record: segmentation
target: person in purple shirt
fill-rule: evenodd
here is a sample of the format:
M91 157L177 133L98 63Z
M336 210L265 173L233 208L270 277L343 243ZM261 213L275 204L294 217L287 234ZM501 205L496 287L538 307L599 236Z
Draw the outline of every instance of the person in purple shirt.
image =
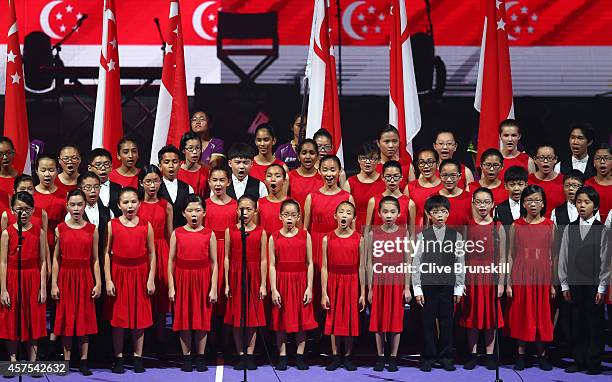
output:
M202 143L202 149L201 162L211 167L224 158L224 141L221 139L211 137L211 131L212 121L209 114L203 111L196 111L191 118L191 131L200 136Z
M298 156L296 152L297 147L299 142L299 137L300 131L303 125L301 122L301 115L297 114L294 118L291 128L293 135L293 139L290 141L277 147L274 154L276 158L284 162L290 170L297 168L299 165ZM306 122L304 119L304 124Z

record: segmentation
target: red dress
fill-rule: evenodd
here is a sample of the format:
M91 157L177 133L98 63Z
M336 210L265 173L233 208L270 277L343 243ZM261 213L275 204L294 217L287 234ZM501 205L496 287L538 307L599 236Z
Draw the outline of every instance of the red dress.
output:
M189 171L179 167L178 175L177 176L179 181L186 183L192 187L195 193L201 196L204 200L209 197L210 191L208 185L209 172L209 168L202 165L198 171Z
M0 175L0 190L4 191L10 195L12 196L14 193L14 182L15 178L13 177L1 177Z
M204 220L204 226L213 230L215 234L217 245L218 282L218 301L214 308L217 315L224 315L225 311L224 276L225 240L225 232L226 228L235 225L237 219L236 210L238 206L236 200L232 199L225 205L221 205L214 202L209 198L205 200L206 208L206 212Z
M58 188L54 193L48 194L44 194L37 191L34 194L35 206L40 208L46 211L48 219L47 234L47 240L50 251L54 251L55 241L55 229L60 223L64 222L64 218L66 214L66 202L65 197Z
M552 341L554 329L551 314L551 301L550 290L552 282L551 261L551 249L553 245L553 222L546 218L540 224L529 224L522 218L518 218L513 224L515 231L513 257L513 263L511 274L513 297L508 299L506 315L506 332L509 337L528 342L539 341L545 342Z
M495 304L495 295L497 290L494 274L477 271L466 273L466 280L465 284L466 292L465 296L461 299L461 310L459 323L462 327L474 329L491 329L495 328L495 310L492 308ZM490 266L494 261L494 255L493 222L485 225L477 224L472 218L469 223L467 236L468 242L473 242L482 241L484 244L484 251L480 252L475 250L466 255L465 262L466 266ZM497 321L500 328L504 326L503 315L500 304L498 299L497 309L498 311L498 317ZM502 225L498 224L498 228Z
M505 188L503 180L497 187L488 189L493 193L494 202L496 206L500 204L509 198L508 192ZM479 188L482 187L478 181L474 181L468 185L469 189L470 200L471 198L472 200L474 192Z
M38 339L47 335L46 326L46 305L38 302L41 282L39 247L40 243L40 226L33 225L29 230L23 231L21 292L23 300L21 304L21 341L26 341ZM19 338L17 334L17 309L18 267L17 260L18 232L14 226L10 225L7 229L9 237L6 277L7 288L11 301L11 308L0 305L0 338L16 342Z
M421 232L424 222L424 208L426 200L431 196L437 194L444 187L441 181L437 186L431 187L424 187L419 184L418 179L417 179L408 183L409 191L409 197L414 201L415 205L416 212L415 221L415 229L417 233Z
M600 198L600 203L599 210L601 218L601 222L604 223L606 220L609 213L610 209L612 209L612 185L600 185L594 178L590 178L586 180L585 184L590 186L594 188L599 194Z
M156 258L156 264L155 281L156 289L152 299L152 303L153 311L157 313L165 313L170 311L170 304L168 298L168 264L169 246L166 237L166 210L168 202L165 199L159 198L157 202L153 203L142 202L138 211L138 216L151 224L154 234L154 242Z
M396 224L402 226L408 225L409 215L409 206L410 198L403 194L397 198L399 202L400 206L400 215L397 219ZM380 201L382 200L383 196L382 194L378 194L374 196L375 203L375 207L373 213L373 225L384 225L383 221L378 213Z
M5 211L7 211L7 214L10 214L10 198L9 194L2 189L0 189L0 214Z
M359 279L358 275L359 265L359 250L361 235L355 231L352 235L346 238L338 237L334 231L328 233L327 254L327 266L328 272L327 291L331 307L327 311L324 335L349 336L359 336Z
M563 181L563 177L560 173L553 180L544 181L539 179L533 174L529 174L528 179L528 183L531 185L537 185L543 188L546 198L546 211L545 216L550 219L551 214L554 209L562 204L566 203L564 192Z
M60 296L56 306L56 312L55 323L53 332L57 335L70 336L82 336L97 333L95 303L90 295L95 285L91 266L92 260L94 232L96 228L93 224L88 223L81 229L70 228L66 223L61 223L58 227L59 232L60 256L60 268L58 278L58 285Z
M247 260L247 275L249 282L248 286L247 305L247 319L246 326L251 327L266 326L266 322L264 310L264 301L259 299L259 293L261 282L261 238L264 231L258 226L248 233L246 254ZM227 303L227 307L224 322L233 327L241 327L242 293L242 252L241 231L234 225L229 226L231 244L229 278L229 284L231 296Z
M523 152L522 151L519 155L513 158L504 158L503 163L503 167L500 171L498 176L503 182L505 173L510 167L514 166L518 166L523 167L528 172L529 155Z
M71 185L67 185L62 182L59 177L58 175L55 179L54 183L58 188L58 192L66 197L69 192L78 188L77 184Z
M372 298L372 302L370 310L370 321L369 328L370 332L399 333L403 332L404 304L403 292L405 285L405 273L393 273L387 272L383 273L379 272L373 272ZM375 271L378 267L387 266L397 266L404 263L404 254L401 252L394 251L392 252L385 252L383 256L373 258L373 264ZM376 226L373 231L373 241L394 241L398 238L402 239L406 235L406 231L400 228L395 232L386 232ZM376 266L377 262L381 265Z
M210 250L210 239L213 231L207 227L195 232L188 231L183 227L179 227L174 231L176 240L176 250L174 280L175 284L175 293L173 331L186 330L197 330L210 331L212 312L213 307L209 299L211 284L211 272L209 256Z
M385 191L386 187L381 175L374 182L364 183L360 181L357 175L348 178L348 182L355 202L356 210L356 228L358 232L362 232L362 228L366 223L367 209L370 198Z
M281 298L281 307L273 306L271 317L271 329L275 331L284 331L288 333L300 332L316 328L318 325L314 317L313 305L320 302L314 301L304 306L303 297L308 285L306 256L307 244L307 232L301 229L294 237L283 236L278 230L272 234L275 250L276 285Z
M296 169L289 172L289 193L292 199L296 200L300 205L302 217L304 213L304 206L307 195L319 189L323 186L323 180L321 176L317 171L314 176L307 177L300 175Z
M463 226L467 225L472 215L471 212L471 196L467 191L463 191L462 193L457 196L453 197L447 197L450 203L450 212L447 220L446 225L456 230L461 231L462 227Z
M259 164L254 160L253 159L253 164L250 171L249 172L249 176L254 178L263 182L265 181L266 173L267 168L273 164L278 164L284 167L285 167L285 163L279 159L275 158L272 164L267 165L263 165Z
M280 218L280 211L283 201L277 202L273 202L267 199L267 196L259 199L258 203L258 207L259 225L267 232L265 233L271 234L282 228L282 222Z
M127 227L120 222L119 218L115 218L111 220L112 237L112 254L111 258L112 276L116 291L116 297L109 297L111 313L110 325L114 327L130 329L143 329L152 326L152 315L150 298L147 293L148 267L148 255L147 244L148 222L141 218L135 227Z
M129 187L138 188L138 174L131 176L125 176L120 174L116 168L110 172L109 176L109 180L122 186L123 187Z

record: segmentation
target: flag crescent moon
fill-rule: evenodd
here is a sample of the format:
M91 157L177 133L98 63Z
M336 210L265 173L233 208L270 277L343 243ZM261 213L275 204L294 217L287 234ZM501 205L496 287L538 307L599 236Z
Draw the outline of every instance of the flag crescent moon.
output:
M50 26L49 21L49 17L52 10L56 5L62 3L62 0L54 0L45 5L41 11L40 16L40 22L41 28L45 34L47 34L50 38L55 39L59 39L62 37L53 32Z
M202 16L209 6L213 5L217 1L205 1L197 7L194 11L192 18L192 22L194 30L198 36L206 40L212 41L216 39L205 32L202 23Z
M363 4L367 3L363 0L359 0L354 2L347 6L343 14L342 19L342 25L346 33L352 38L356 40L364 40L364 37L356 33L352 26L351 21L352 15L356 8Z

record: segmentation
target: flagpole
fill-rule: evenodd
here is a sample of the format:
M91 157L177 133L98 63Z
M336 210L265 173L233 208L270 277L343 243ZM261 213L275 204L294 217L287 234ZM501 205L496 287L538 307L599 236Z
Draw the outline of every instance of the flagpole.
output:
M341 13L340 0L336 0L337 10L337 22L338 44L338 76L337 80L338 84L338 95L340 99L342 96L343 81L342 80L342 48L341 25Z

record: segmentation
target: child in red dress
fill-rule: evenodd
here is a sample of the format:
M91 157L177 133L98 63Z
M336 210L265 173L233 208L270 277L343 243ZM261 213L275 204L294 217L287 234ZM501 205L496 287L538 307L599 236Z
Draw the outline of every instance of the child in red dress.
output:
M180 150L183 155L184 161L179 168L177 178L181 181L189 185L193 188L195 194L199 195L204 199L208 198L210 193L208 186L208 180L210 168L201 163L200 159L202 152L202 142L200 136L192 132L187 132L182 136L180 144Z
M192 337L195 337L196 357L196 371L201 372L208 370L205 362L204 355L208 333L211 329L212 306L217 300L217 282L218 278L217 253L217 243L215 235L211 229L202 226L205 210L205 204L200 196L192 194L187 198L183 214L188 222L185 226L177 228L171 235L168 265L168 297L174 304L174 314L173 331L180 331L180 342L184 360L181 370L190 373L193 369L193 362L191 354L192 342Z
M243 219L241 223L231 225L225 231L225 295L228 300L224 322L233 327L234 341L240 360L234 367L235 370L242 370L246 367L249 371L257 369L254 353L254 349L256 341L256 328L266 325L264 310L264 299L267 294L266 280L267 274L267 236L265 231L254 223L254 219L257 212L257 202L247 195L243 195L238 201L237 215ZM246 271L248 280L246 301L246 321L247 355L243 353L244 335L241 329L243 304L242 295L243 291L242 270L243 245L241 228L242 224L248 234L246 244Z
M436 136L433 145L434 149L437 151L440 162L438 166L441 173L442 161L449 159L453 159L454 154L458 148L458 144L452 131L439 131ZM474 177L472 171L463 164L459 164L460 170L458 173L462 174L458 178L458 188L465 189L468 184L474 181Z
M370 198L385 191L385 183L382 176L376 169L376 163L378 163L380 156L380 151L377 145L373 143L367 143L362 146L358 155L358 161L360 168L360 172L353 176L349 177L343 188L353 195L357 211L356 220L356 230L362 234L363 228L366 224L366 220L368 205Z
M62 194L66 195L71 191L77 188L77 181L79 174L79 168L81 164L81 154L77 147L73 145L65 145L60 149L59 156L59 164L62 170L55 179L55 184Z
M469 184L467 190L472 194L477 189L481 187L486 187L492 191L495 205L499 205L504 201L508 199L508 194L504 186L504 182L499 176L500 172L505 166L502 154L496 149L491 148L484 151L480 158L481 177L479 181L475 181Z
M155 280L156 290L151 299L155 336L158 343L157 351L158 357L164 358L164 352L166 313L170 313L170 305L167 292L168 288L168 242L173 230L173 206L158 195L161 183L161 173L157 165L146 165L139 171L139 191L142 201L138 210L138 216L151 224L154 234L154 241L156 260Z
M353 204L345 201L338 204L334 216L338 227L323 238L322 247L322 256L321 279L322 292L321 303L323 309L327 312L324 331L326 335L331 335L332 359L325 369L329 371L335 370L342 364L347 371L355 371L356 367L350 359L353 345L353 337L359 336L359 313L365 309L366 302L365 287L365 259L364 242L361 234L357 233L352 227L355 219L355 208ZM340 348L344 344L343 358L339 356Z
M410 155L400 155L400 134L396 127L392 125L387 125L380 133L377 142L380 149L381 158L376 167L376 171L382 175L383 169L383 165L388 161L392 160L399 161L402 167L402 173L404 174L404 178L400 184L400 189L403 190L408 182L415 179L415 171Z
M29 361L35 361L37 352L36 340L46 336L46 319L45 315L46 287L46 235L40 227L31 223L31 218L34 208L34 199L28 192L18 192L11 198L11 206L14 214L21 217L23 237L21 264L21 291L22 301L18 302L18 233L19 227L17 223L11 224L2 233L0 241L0 304L0 339L5 339L8 356L11 362L17 362L16 353L19 342L25 342ZM20 308L21 324L21 333L17 332L18 307Z
M152 318L150 297L155 291L155 281L156 260L154 242L154 232L151 224L138 216L140 204L137 189L126 187L119 192L119 207L122 212L122 216L111 220L107 227L107 238L104 264L106 291L110 302L112 334L115 357L113 373L124 373L123 356L124 329L131 329L134 354L134 372L141 373L145 371L142 361L142 352L144 341L144 329L152 326Z
M312 243L311 238L307 231L299 229L297 225L300 219L300 206L293 198L282 202L280 213L283 226L281 230L273 232L269 240L269 268L273 308L272 312L271 329L277 332L277 345L279 352L279 361L276 366L276 370L287 370L286 342L288 333L295 333L297 350L296 355L296 366L298 370L305 370L309 368L305 361L304 353L306 342L306 331L316 328L317 324L312 307L312 291L314 268L312 260Z
M88 367L89 335L97 333L96 314L94 300L99 298L101 294L101 278L98 253L98 231L95 225L89 223L84 219L86 202L86 197L82 190L71 190L67 196L67 207L70 217L67 221L60 224L55 230L56 242L53 259L51 287L51 297L57 301L54 331L55 335L61 336L64 350L64 360L70 361L73 336L77 336L80 350L80 363L79 368L82 374L87 376L92 374Z
M527 342L535 342L541 370L549 371L553 368L546 357L545 342L553 341L553 324L551 314L551 302L555 297L556 292L552 282L552 253L554 230L554 224L544 216L547 204L547 196L541 186L529 185L523 191L521 197L521 204L526 212L512 224L509 234L509 248L507 257L510 269L510 274L507 281L506 292L508 303L506 314L506 331L508 336L517 340L518 355L514 370L523 370L526 366L526 356L525 351Z
M439 166L440 176L444 187L439 191L439 195L445 196L449 201L451 206L450 213L446 222L446 225L461 232L463 231L463 227L467 225L471 216L471 199L469 193L464 188L459 186L462 176L459 163L453 159L444 159Z
M275 164L282 166L287 173L289 171L285 163L275 157L273 148L276 143L276 136L272 124L268 123L263 123L258 126L255 131L255 144L259 153L253 157L253 164L249 173L250 176L262 182L264 182L266 175L266 170L270 165Z
M387 370L391 372L398 372L397 361L397 353L400 341L400 335L403 330L404 308L404 303L409 303L412 298L410 290L410 273L392 273L383 269L383 265L395 267L399 265L409 264L410 258L407 251L394 250L380 254L372 252L368 259L368 300L371 305L369 330L375 334L378 357L374 370L380 372L385 368L385 342L389 342L390 354ZM398 218L402 213L400 202L394 196L384 196L378 206L378 213L384 223L370 232L368 243L378 243L395 242L397 238L401 240L409 234L405 226L401 227L397 223Z
M527 154L518 150L518 144L521 138L521 132L520 127L517 121L513 119L506 119L500 123L499 130L499 136L502 143L501 148L501 152L503 156L503 161L504 165L498 175L500 179L504 179L504 175L506 170L513 166L520 166L530 173L535 172L535 165L531 157Z
M468 335L468 350L470 355L464 365L464 369L471 370L477 366L477 347L480 332L484 332L486 351L486 368L493 371L496 366L496 359L494 355L495 343L495 321L497 316L497 328L504 327L503 317L499 300L495 303L495 292L500 298L504 291L504 274L497 275L498 284L496 287L494 273L474 272L466 272L466 292L461 305L459 324L467 329ZM505 263L505 245L500 245L498 256L494 263L494 244L493 229L497 230L500 243L505 243L505 231L501 224L495 226L491 214L495 204L493 192L489 188L481 187L474 190L472 200L473 205L472 216L467 231L468 242L477 243L484 243L484 251L475 250L468 252L465 256L466 265L471 267L486 266Z
M537 166L537 171L533 173L529 174L528 181L529 185L537 185L541 187L546 196L546 207L544 213L545 218L550 219L552 211L560 205L565 204L565 199L563 189L563 176L555 171L554 167L557 162L557 157L554 148L548 144L539 144L536 150L534 160Z
M601 218L601 222L605 222L612 208L612 151L609 144L604 143L597 147L594 153L593 162L596 174L595 176L586 180L585 185L588 185L594 188L600 196L600 204L599 211Z
M18 192L25 191L34 197L35 188L33 179L30 175L22 174L14 178L13 191L11 195ZM47 217L47 213L39 207L35 206L33 213L31 217L31 222L35 225L39 226L45 233L45 238L46 236L48 219ZM16 218L10 209L1 213L0 226L1 230L5 229L10 225L16 223ZM10 205L10 199L9 201L9 207Z
M11 138L4 136L0 136L0 189L4 190L8 193L12 189L15 177L19 175L19 171L16 170L13 164L15 156L15 148Z
M264 181L268 190L268 196L259 199L258 204L258 223L269 235L282 228L283 224L280 218L280 211L282 203L287 199L286 174L285 170L280 164L273 164L267 167Z
M432 195L437 194L443 186L442 182L438 175L437 169L437 165L439 161L438 153L432 148L424 148L416 155L417 161L418 175L417 179L408 183L408 192L406 193L415 204L415 233L420 233L423 229L425 212L424 211L425 201Z
M298 146L298 153L299 167L293 170L288 173L289 185L289 195L300 204L301 210L304 210L306 197L311 193L319 189L323 184L323 180L315 165L319 158L318 150L316 142L311 139L304 139Z
M121 162L120 167L113 169L109 175L109 180L122 186L123 187L129 187L138 188L138 174L139 170L136 166L139 158L139 150L135 141L128 137L124 137L117 143L117 160Z

